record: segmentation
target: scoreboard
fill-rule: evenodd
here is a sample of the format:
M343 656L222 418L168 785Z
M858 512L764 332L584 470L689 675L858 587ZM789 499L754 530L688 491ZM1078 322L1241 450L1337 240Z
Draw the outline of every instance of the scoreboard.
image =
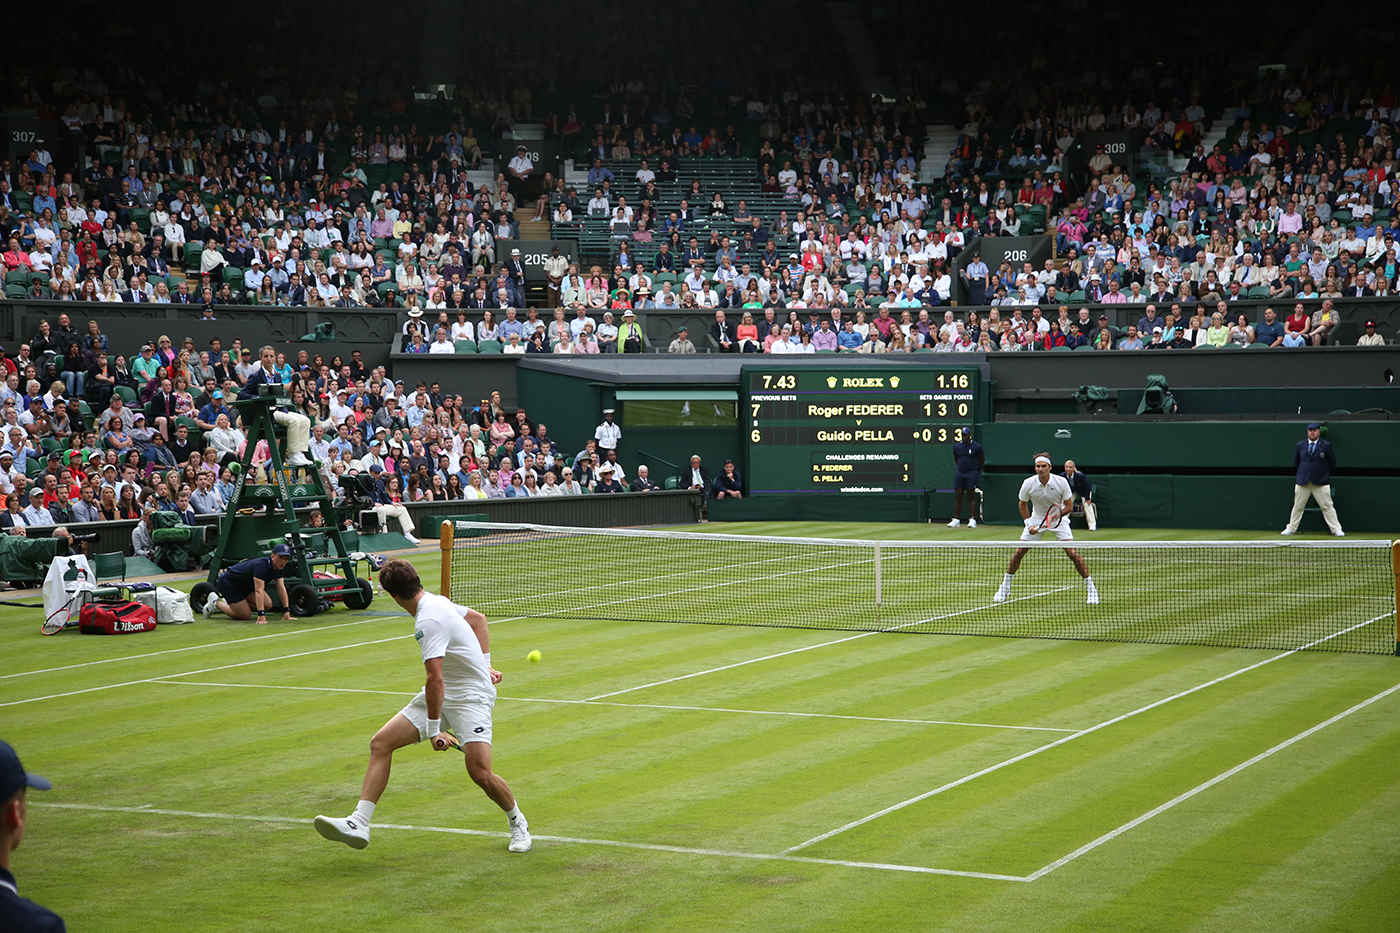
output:
M833 492L847 493L922 492L950 487L953 471L950 445L960 440L964 428L978 421L981 375L978 367L862 366L856 367L778 366L745 366L740 374L745 393L741 423L747 436L749 487L752 493Z

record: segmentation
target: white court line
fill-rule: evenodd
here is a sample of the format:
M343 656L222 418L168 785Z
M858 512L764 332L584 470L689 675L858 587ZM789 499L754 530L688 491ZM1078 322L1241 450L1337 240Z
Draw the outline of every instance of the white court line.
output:
M652 593L604 602L591 605L571 608L569 612L574 614L636 601L669 598L680 594L733 586L733 581L724 581L669 591L665 593ZM864 560L817 567L805 567L780 573L746 577L744 582L748 583L828 570L842 570L862 564L874 562L874 558Z
M616 588L619 584L651 582L651 581L703 574L733 569L732 564L715 567L699 568L658 575L650 575L646 577L623 581L614 580L606 583L547 592L534 592L531 597L546 599L554 597L600 589ZM774 562L791 562L791 555L747 562L750 566ZM821 554L821 549L805 555L809 558L815 554ZM840 551L840 548L829 548L825 550Z
M992 608L1005 606L1013 603L1059 592L1071 587L1062 587L1008 600L1003 603L976 607L878 630L864 632L834 640L765 656L671 678L587 698L588 703L631 692L650 688L782 657L815 649L826 647L904 628L938 621Z
M665 710L707 712L802 718L813 718L920 725L940 725L1025 731L1037 731L1071 733L1078 730L1060 728L1008 725L970 722L858 716L837 714L651 704L642 704L577 700L498 696L497 701ZM150 682L167 685L284 690L319 692L369 694L413 697L413 692L311 686L202 682L162 679Z
M746 860L787 862L853 868L1019 882L1027 882L1027 878L1023 876L934 868L897 864L816 858L600 839L531 834L535 841L588 846L597 846ZM159 815L205 819L216 819L254 822L311 825L313 821L305 818L213 813L154 808L149 805L137 807L116 807L79 804L51 803L36 801L31 806L84 811ZM382 823L372 823L372 829L437 833L507 839L510 833L461 828Z
M1284 652L1157 701L1026 752L893 805L783 850L783 854L789 854L803 849L897 811L1039 754L1161 706L1249 672L1390 616L1387 613L1297 648Z
M340 623L312 628L304 628L240 639L174 648L134 655L83 662L45 669L40 669L0 675L1 680L39 674L56 672L92 666L146 658L162 655L235 645L241 645L261 640L328 631L344 627L394 620L401 617L395 615ZM493 620L487 624L519 620L532 617L519 616Z
M245 662L165 675L50 695L0 703L0 708L96 692L104 690L157 682L163 679L188 676L242 667L274 661L291 659L299 657L378 644L411 636L401 635L387 638L268 658L264 658ZM514 621L529 617L509 617L488 622L488 625L500 622ZM398 618L394 616L365 621L383 621Z
M240 645L261 640L327 631L343 627L354 626L382 621L395 617L381 617L334 624L315 628L304 628L270 634L251 636L247 638L167 649L134 655L83 662L51 668L32 670L0 675L0 680L15 678L37 674L57 672L91 666L121 662L174 653L193 651L230 645Z
M411 633L381 639L340 646L273 657L167 675L163 675L120 683L100 686L67 692L0 703L1 708L68 697L124 687L146 684L169 678L195 675L271 662L292 659L312 655L373 645L412 637Z
M1078 731L1072 729L981 723L975 722L856 716L850 715L781 711L652 704L601 702L586 700L559 700L553 699L500 697L499 699L521 702L532 702L665 710L711 712L804 718L816 718L891 723L896 724L941 725L997 729L1072 733Z
M315 692L347 693L383 695L410 697L416 695L410 691L395 691L352 688L320 687L293 685L243 684L238 683L204 682L164 679L148 681L152 683L167 685L227 688L252 688Z
M1391 687L1296 735L1204 782L1131 821L1109 832L1029 875L1025 880L1032 881L1040 878L1145 822L1284 749L1400 690L1400 683Z

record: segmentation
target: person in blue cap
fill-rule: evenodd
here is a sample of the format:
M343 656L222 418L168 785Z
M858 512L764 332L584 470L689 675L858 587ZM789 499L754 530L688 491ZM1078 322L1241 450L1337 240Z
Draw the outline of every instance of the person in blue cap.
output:
M284 609L282 621L290 621L289 600L284 577L292 554L287 544L276 544L269 556L244 560L224 570L217 579L214 592L210 594L202 611L207 619L217 610L236 620L248 620L256 612L256 624L267 624L266 610L272 606L272 600L266 589L269 582L275 582L281 605Z
M1281 535L1287 536L1296 535L1309 497L1316 498L1330 533L1338 537L1345 537L1330 492L1330 471L1336 467L1336 459L1330 442L1320 439L1321 424L1315 422L1307 425L1306 432L1307 439L1298 442L1295 448L1295 498L1289 521Z
M26 795L29 789L48 791L52 785L47 779L25 771L16 753L9 744L0 740L0 930L16 933L63 933L66 928L62 919L55 913L19 895L16 880L11 869L11 854L20 844L23 838L28 814Z
M972 426L968 425L961 430L958 442L953 447L952 454L956 469L953 485L955 500L953 519L948 523L948 527L955 528L961 525L959 518L965 494L968 500L969 510L968 528L977 528L977 511L975 498L979 479L985 463L985 454L982 445L972 438Z

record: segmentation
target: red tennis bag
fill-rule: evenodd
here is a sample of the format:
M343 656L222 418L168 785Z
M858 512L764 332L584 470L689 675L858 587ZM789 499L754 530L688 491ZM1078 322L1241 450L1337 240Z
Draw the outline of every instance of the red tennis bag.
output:
M83 634L111 635L152 631L157 627L156 613L151 607L134 601L112 603L89 603L81 607L79 615L79 631Z

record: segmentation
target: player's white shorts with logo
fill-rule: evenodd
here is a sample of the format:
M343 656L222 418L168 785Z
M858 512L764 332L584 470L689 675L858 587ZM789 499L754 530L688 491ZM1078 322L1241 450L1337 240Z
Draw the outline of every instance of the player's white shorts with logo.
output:
M482 701L456 701L448 699L444 701L441 713L442 729L454 732L463 744L477 742L491 743L492 733L492 712L494 704ZM426 692L421 689L411 702L400 711L422 734L426 728L427 718Z
M1056 539L1060 541L1074 541L1070 524L1066 517L1055 528L1042 530L1033 533L1028 529L1023 529L1020 540L1027 542L1041 541L1047 532L1053 533Z

